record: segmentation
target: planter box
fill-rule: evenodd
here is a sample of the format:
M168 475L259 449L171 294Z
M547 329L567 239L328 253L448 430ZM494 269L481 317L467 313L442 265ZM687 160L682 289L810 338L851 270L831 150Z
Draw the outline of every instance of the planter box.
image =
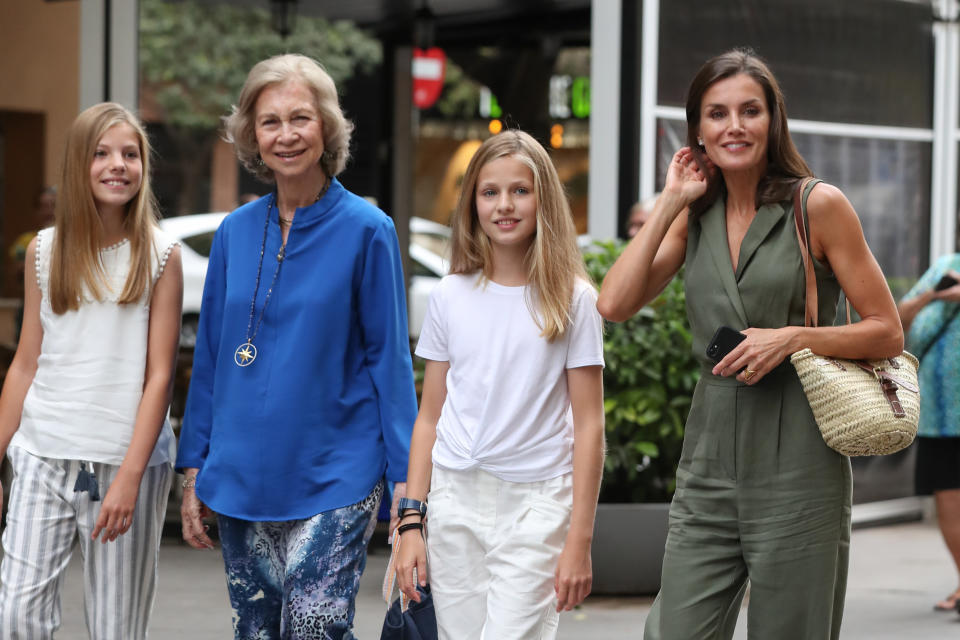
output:
M659 591L664 547L667 533L669 503L609 504L600 503L597 509L592 549L593 581L592 594L654 594Z

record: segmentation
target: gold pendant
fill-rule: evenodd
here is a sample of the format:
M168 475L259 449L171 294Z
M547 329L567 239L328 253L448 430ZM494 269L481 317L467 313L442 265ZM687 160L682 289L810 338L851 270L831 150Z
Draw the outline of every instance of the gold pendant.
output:
M257 348L250 342L248 341L241 344L236 350L234 356L235 362L238 366L243 367L249 366L256 359L257 353Z

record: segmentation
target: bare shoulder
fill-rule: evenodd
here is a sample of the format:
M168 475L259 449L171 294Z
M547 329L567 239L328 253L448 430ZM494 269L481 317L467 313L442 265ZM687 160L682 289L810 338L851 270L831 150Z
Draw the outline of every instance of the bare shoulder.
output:
M172 267L176 270L182 271L181 246L179 242L170 246L169 250L167 254L166 266L168 269Z
M39 233L30 240L26 249L26 254L28 262L36 253L39 242Z
M852 205L840 189L829 183L822 182L815 185L808 196L807 205L807 212L812 226L822 221L828 224L841 223L845 220L848 221L857 219L857 215Z
M856 242L863 242L863 232L858 216L852 205L840 189L833 185L821 182L814 186L808 197L807 208L812 244L818 259L824 250L837 243Z
M168 292L172 292L177 297L182 298L183 276L180 244L177 243L170 246L160 266L160 271L156 278L156 284L151 295L152 299L155 300L162 296L168 295Z
M841 253L863 257L865 252L869 253L861 224L857 214L852 205L840 189L827 183L818 183L809 194L807 205L810 233L811 247L818 260L825 260L832 265Z

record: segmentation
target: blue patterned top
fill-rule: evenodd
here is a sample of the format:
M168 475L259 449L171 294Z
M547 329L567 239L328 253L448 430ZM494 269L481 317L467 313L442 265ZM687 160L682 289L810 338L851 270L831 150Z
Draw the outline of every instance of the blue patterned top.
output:
M957 303L934 300L921 309L915 318L906 337L907 349L920 359L919 379L921 391L921 405L919 435L923 437L960 437L960 314ZM950 254L937 259L912 288L905 298L911 298L933 288L941 277L950 269L960 271L960 254Z

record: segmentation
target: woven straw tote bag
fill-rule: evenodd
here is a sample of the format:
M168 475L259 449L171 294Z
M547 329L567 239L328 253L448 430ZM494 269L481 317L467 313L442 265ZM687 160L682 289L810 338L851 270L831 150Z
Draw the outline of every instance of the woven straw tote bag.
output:
M848 456L882 455L896 452L908 446L917 434L920 409L920 395L917 373L918 361L911 353L903 352L899 357L883 360L850 360L817 355L808 348L791 355L791 362L797 372L817 424L827 445L838 452ZM811 178L801 182L794 196L794 216L806 279L805 326L817 327L817 284L809 252L804 222L806 202L802 195ZM847 301L847 322L850 323L850 309Z

